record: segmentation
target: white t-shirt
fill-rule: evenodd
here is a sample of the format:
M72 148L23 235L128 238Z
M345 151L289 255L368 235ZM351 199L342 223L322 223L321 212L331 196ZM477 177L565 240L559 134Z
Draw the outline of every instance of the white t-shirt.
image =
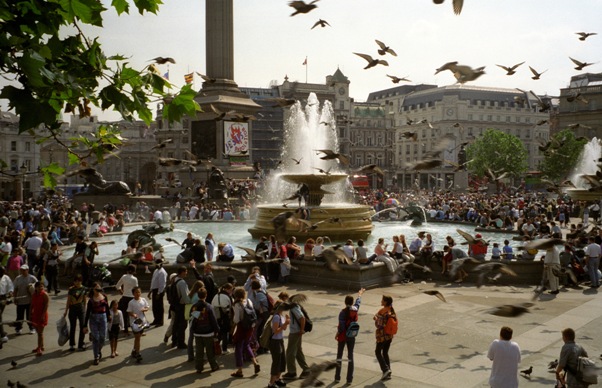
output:
M142 319L145 324L146 322L146 318L143 309L149 309L149 304L145 298L141 297L137 300L133 298L128 304L127 313L133 313L137 315L137 318L132 317L131 315L129 316L130 324L134 322L138 318Z
M133 288L138 286L138 280L134 275L130 274L124 274L119 280L116 285L116 289L119 290L123 284L123 296L128 297L133 297L132 290Z
M518 366L521 360L520 348L516 342L497 339L490 345L487 357L493 361L489 383L492 388L516 388L519 386L518 379Z
M594 258L598 258L602 255L602 251L601 246L595 243L591 243L585 247L585 254L590 257Z

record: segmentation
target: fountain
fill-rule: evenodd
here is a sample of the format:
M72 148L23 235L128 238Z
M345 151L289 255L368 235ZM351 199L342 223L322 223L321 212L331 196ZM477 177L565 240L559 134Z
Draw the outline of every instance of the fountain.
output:
M303 208L309 212L305 223L292 216L286 220L286 237L295 236L301 241L320 236L327 236L333 241L365 239L371 234L373 228L371 220L373 210L370 206L353 204L345 201L347 175L336 159L323 160L319 150L338 150L338 144L333 110L329 101L325 101L321 110L316 95L311 92L304 109L299 101L290 110L290 115L285 125L285 140L282 153L281 173L271 174L266 185L267 204L258 205L255 225L248 230L253 238L274 234L273 217L290 210L288 206L297 208L304 201ZM287 200L294 200L294 203L287 203Z
M602 156L602 147L598 138L593 138L586 144L576 167L570 177L570 181L575 185L576 189L568 189L565 191L573 200L596 201L602 199L602 180L597 176L602 170L597 162ZM592 177L590 181L583 177L584 175Z

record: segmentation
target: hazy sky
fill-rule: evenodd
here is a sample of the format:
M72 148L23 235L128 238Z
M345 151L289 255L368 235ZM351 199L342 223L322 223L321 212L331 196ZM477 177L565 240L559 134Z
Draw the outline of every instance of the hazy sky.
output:
M289 17L293 10L286 0L234 0L234 23L235 81L242 87L267 87L272 79L281 84L286 74L293 81L306 82L306 67L301 65L307 55L308 83L321 83L339 67L351 81L350 94L358 101L365 101L370 92L395 86L385 75L406 76L415 83L430 83L442 86L452 84L455 80L449 71L434 75L435 69L447 61L454 61L474 67L486 66L486 74L471 84L532 90L539 94L559 95L559 89L567 86L571 76L578 74L569 58L596 63L583 71L602 73L602 0L464 0L464 8L460 16L453 14L451 0L437 6L430 0L321 0L312 12ZM123 54L130 57L133 66L144 67L149 59L159 56L173 57L178 64L169 66L170 79L177 87L184 84L184 74L194 71L205 73L205 0L164 0L158 14L141 16L133 8L130 15L118 16L111 10L105 14L104 29L96 30L107 54ZM352 53L357 52L378 56L375 38L385 42L397 52L397 57L385 56L390 65L363 70L367 62ZM510 66L526 60L512 77L495 64ZM538 81L531 80L528 64L540 72L549 69ZM597 32L601 34L580 42L575 32ZM310 29L319 18L329 21L331 27ZM95 111L102 119L118 119L116 115ZM200 88L202 82L196 77L195 87ZM167 72L167 66L162 64L160 71Z

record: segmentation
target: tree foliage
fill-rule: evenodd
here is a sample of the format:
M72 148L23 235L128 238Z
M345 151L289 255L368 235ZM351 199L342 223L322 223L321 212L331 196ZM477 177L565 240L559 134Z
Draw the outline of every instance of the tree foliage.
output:
M553 181L563 179L573 170L577 163L587 141L584 137L577 139L573 131L568 128L555 134L548 143L541 147L548 147L544 152L544 158L539 167L544 176Z
M152 120L152 113L148 106L150 102L163 99L167 106L172 105L172 109L165 109L164 116L168 121L178 121L185 115L194 116L200 108L193 99L196 93L188 85L177 91L159 72L153 64L139 70L131 67L126 56L120 54L106 55L97 39L86 36L81 30L84 25L102 27L103 12L108 11L100 0L0 0L0 73L10 83L1 89L0 97L8 100L9 106L20 117L19 132L47 129L46 135L39 138L40 143L52 139L58 141L61 133L61 113L77 113L81 117L90 116L92 105L104 110L118 111L125 120L131 121L138 118L150 124ZM68 148L70 163L77 163L92 155L100 162L107 153L122 145L122 140L116 129L105 129L98 130L94 138L83 138L71 139L69 144L60 143ZM162 0L132 0L140 14L157 12ZM61 174L64 170L61 166L49 165L42 168L45 184L52 184L54 179L51 175ZM130 12L129 0L112 0L111 5L119 15Z
M499 175L503 172L507 172L516 176L527 171L528 167L527 158L527 151L519 138L513 135L494 129L487 129L482 136L470 144L467 148L468 169L472 174L483 177L488 169L495 172Z

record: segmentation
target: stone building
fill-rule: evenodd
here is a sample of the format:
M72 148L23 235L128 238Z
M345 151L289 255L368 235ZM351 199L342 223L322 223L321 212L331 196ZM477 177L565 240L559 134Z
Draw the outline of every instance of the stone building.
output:
M571 77L569 87L560 90L560 94L557 117L558 121L558 131L571 127L575 132L576 136L584 136L590 138L596 137L601 138L602 134L602 73L586 73Z
M447 164L431 170L413 171L404 167L423 158L438 142L441 136L448 135L453 137L453 142L443 154L443 159L456 162L459 149L461 144L478 138L488 128L497 129L516 136L523 142L528 152L528 165L530 170L536 170L542 156L537 147L540 143L549 140L549 124L536 125L540 121L549 119L549 112L539 112L538 100L529 93L523 93L515 89L510 89L464 85L454 85L439 87L431 85L417 85L413 91L411 86L407 85L402 87L371 93L369 102L379 102L394 112L396 135L393 142L398 185L408 188L417 182L421 188L441 188L458 184L463 187L467 184L466 177L458 177L462 172L454 173L452 165ZM407 139L401 135L406 132L417 132L417 140Z

